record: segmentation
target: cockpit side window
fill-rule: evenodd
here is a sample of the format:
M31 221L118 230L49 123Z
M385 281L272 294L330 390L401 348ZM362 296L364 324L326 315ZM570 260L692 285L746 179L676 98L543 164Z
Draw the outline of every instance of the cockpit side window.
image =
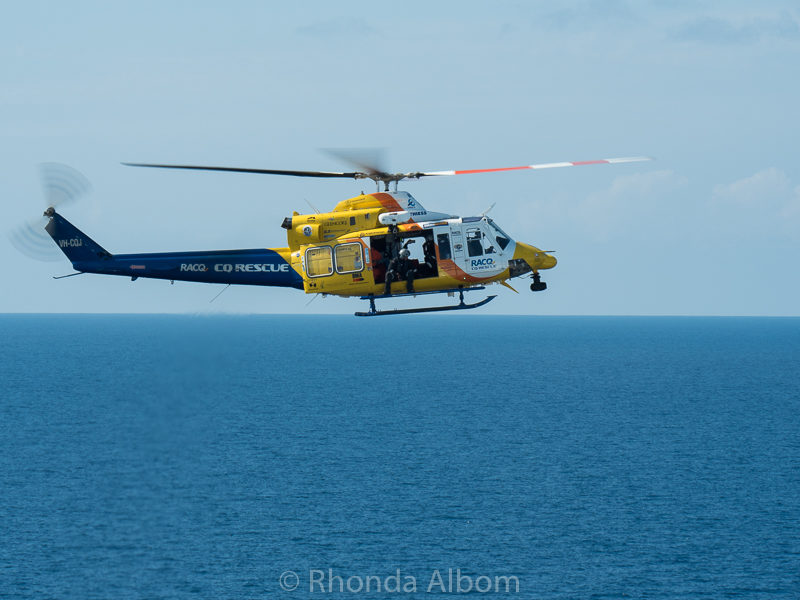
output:
M491 254L495 253L495 248L493 244L493 240L491 236L483 232L483 246L485 254Z
M510 238L496 225L490 219L488 222L490 226L492 232L499 247L504 250L510 242Z
M483 247L481 242L482 238L482 233L479 228L470 228L466 230L466 238L468 253L469 257L481 256L483 253Z

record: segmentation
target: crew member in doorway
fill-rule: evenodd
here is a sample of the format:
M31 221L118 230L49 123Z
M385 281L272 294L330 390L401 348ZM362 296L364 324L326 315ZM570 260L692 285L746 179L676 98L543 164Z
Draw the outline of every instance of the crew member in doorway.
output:
M429 276L436 276L437 272L436 254L435 245L433 241L433 235L426 236L426 240L423 245L423 249L425 264L425 270Z
M393 281L399 281L405 279L407 283L406 287L408 293L414 293L413 282L416 275L416 269L411 268L409 259L410 251L406 248L402 248L399 252L397 257L392 259L389 263L385 281L385 295L391 295L391 285Z
M400 249L401 241L399 237L399 227L395 224L388 225L388 232L384 239L384 244L380 260L376 262L376 267L381 267L385 268L387 273L391 270L391 264L393 260L397 259ZM385 281L388 291L389 282L388 277Z
M386 252L388 260L391 260L398 257L400 249L401 241L399 237L399 227L395 224L390 224L388 227L388 233L385 238L386 244Z

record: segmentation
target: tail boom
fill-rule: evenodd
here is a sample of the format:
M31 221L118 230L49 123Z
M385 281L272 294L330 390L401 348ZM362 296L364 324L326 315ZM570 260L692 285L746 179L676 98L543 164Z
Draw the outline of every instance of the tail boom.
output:
M113 255L112 260L87 263L73 263L76 269L86 272L148 278L214 283L291 287L303 290L303 278L293 270L288 260L289 248L283 249L257 249L237 250Z
M51 208L46 215L51 218L45 228L78 272L147 278L214 283L289 287L303 289L303 277L291 267L290 252L288 248L128 254L111 254Z

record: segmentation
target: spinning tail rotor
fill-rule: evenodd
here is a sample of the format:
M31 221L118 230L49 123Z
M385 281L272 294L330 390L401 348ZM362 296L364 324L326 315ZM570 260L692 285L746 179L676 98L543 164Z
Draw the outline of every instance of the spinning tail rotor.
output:
M40 176L42 183L46 208L42 217L29 221L8 233L8 237L17 250L34 259L45 261L53 261L60 260L63 255L44 228L48 221L56 209L73 203L90 191L91 186L86 178L82 174L68 166L57 163L45 163L40 166Z

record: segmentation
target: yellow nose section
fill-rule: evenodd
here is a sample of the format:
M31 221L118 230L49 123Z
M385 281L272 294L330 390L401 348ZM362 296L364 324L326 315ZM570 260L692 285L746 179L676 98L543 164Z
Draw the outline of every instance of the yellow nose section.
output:
M549 269L555 267L557 263L556 258L533 246L521 242L517 242L514 257L516 259L524 259L533 270L540 270Z

